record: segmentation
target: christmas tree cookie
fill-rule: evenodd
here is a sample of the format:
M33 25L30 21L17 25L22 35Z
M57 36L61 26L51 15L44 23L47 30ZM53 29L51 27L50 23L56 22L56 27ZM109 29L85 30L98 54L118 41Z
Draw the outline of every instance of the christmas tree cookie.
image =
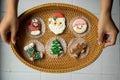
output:
M65 23L65 21L66 23L65 18L62 13L55 13L49 17L48 21L48 25L51 31L57 35L63 33L64 30L66 26Z
M46 44L45 49L46 47L46 52L50 57L54 58L58 58L63 56L66 52L66 45L67 47L65 40L63 38L59 37L53 37L49 40L48 41Z
M28 56L31 61L35 61L43 58L43 53L37 50L34 43L31 43L27 45L24 47L24 49Z
M63 53L63 51L62 47L60 43L57 39L56 39L52 41L52 45L50 49L50 54L52 54L58 56Z

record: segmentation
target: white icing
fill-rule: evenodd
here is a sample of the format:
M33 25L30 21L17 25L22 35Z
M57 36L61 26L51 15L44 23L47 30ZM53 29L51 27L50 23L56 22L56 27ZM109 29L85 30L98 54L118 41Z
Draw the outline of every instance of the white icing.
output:
M49 18L49 23L50 21L49 25L48 25L51 31L56 34L61 34L64 30L66 26L65 23L65 18L57 18L55 21L53 18ZM56 25L54 24L56 21ZM60 23L61 23L61 24L60 25Z
M26 45L24 48L25 52L28 48Z
M32 22L38 22L38 19L34 18L33 20L32 18Z
M29 45L30 47L34 47L34 43L30 43Z
M29 43L31 44L26 45L24 48L25 51L29 49L30 48L34 47L34 43Z
M87 29L87 25L76 25L78 26L74 26L73 29L75 32L80 33L84 33ZM82 29L79 29L80 28Z
M35 60L31 57L30 60L33 61Z
M41 33L40 30L36 30L38 31L31 31L31 35L35 35L36 36L40 34Z
M33 26L37 27L39 24L37 23L33 23Z

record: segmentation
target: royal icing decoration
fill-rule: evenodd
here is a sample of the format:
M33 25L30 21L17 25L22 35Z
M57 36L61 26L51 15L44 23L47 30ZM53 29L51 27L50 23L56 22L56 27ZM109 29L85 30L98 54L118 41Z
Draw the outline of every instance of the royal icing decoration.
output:
M29 30L31 35L35 36L40 35L41 31L41 25L40 21L36 18L33 18L30 22L29 26L28 24L28 28Z
M52 45L50 49L50 54L52 54L58 56L63 53L63 51L62 47L60 43L57 39L56 39L52 41Z
M51 31L56 34L60 34L63 33L64 30L66 26L65 23L65 16L64 18L63 14L59 13L55 13L55 14L51 16L48 20L49 21L48 25Z
M87 45L84 43L81 44L79 43L70 50L72 51L70 51L73 56L73 57L77 58L82 54L86 52Z
M83 18L79 18L75 20L74 19L73 26L73 30L77 33L82 33L86 32L86 31L88 27L87 23Z
M40 59L43 58L43 53L39 52L41 51L36 50L35 45L34 43L31 43L27 45L24 47L24 49L29 57L31 61L35 61Z

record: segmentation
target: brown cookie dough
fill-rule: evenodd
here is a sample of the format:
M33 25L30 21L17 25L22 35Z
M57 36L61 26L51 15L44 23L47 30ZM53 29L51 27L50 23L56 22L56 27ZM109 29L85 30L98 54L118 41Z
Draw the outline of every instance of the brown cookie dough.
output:
M69 42L68 47L68 51L71 57L78 58L82 59L83 58L87 56L89 51L89 47L87 43L84 39L80 38L76 38L74 39L73 39Z

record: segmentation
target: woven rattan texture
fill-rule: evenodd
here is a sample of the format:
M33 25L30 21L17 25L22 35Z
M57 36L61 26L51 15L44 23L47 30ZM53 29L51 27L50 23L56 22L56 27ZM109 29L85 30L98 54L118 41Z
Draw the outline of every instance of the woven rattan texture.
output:
M46 4L38 6L28 10L22 14L19 18L19 30L17 35L19 38L15 46L11 44L11 47L16 56L24 63L29 66L35 69L46 72L60 72L58 73L64 72L68 72L76 70L83 68L87 66L96 60L101 53L103 46L104 45L99 46L97 42L97 29L98 19L92 14L86 10L82 8L75 6L67 4L55 3L48 3L50 4ZM55 13L56 12L60 12L64 14L67 20L67 27L64 32L63 34L59 35L58 36L63 38L66 42L68 46L68 44L71 39L76 38L70 30L69 27L70 21L74 18L78 16L82 16L86 17L89 21L91 30L90 31L86 36L82 37L84 39L88 42L89 48L89 53L85 58L81 59L75 59L69 56L68 52L68 50L66 54L60 58L55 58L55 59L50 57L49 55L45 53L45 56L43 60L39 61L39 60L35 62L28 61L23 53L23 48L24 46L28 41L36 39L37 40L41 42L45 46L47 41L52 37L53 37L57 36L51 32L48 27L48 19L51 14ZM27 34L26 30L25 29L27 21L34 17L39 17L44 21L45 25L46 28L45 33L42 37L37 38L33 38Z

